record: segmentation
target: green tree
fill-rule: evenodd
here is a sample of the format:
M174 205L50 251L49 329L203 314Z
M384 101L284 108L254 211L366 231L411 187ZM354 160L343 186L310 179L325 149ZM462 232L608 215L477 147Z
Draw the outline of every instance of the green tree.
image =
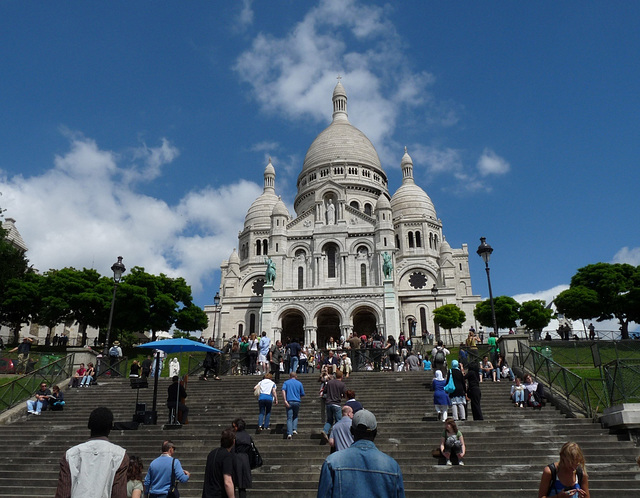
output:
M208 321L206 315L203 310L192 303L191 289L183 278L171 278L163 274L156 276L145 272L144 268L134 267L124 279L127 285L132 285L144 289L149 302L146 330L151 330L154 341L156 332L163 331L169 331L174 324L184 331L194 331L206 328Z
M518 312L520 307L519 303L509 296L499 296L494 299L494 305L497 325L498 329L504 328L515 327L519 316ZM478 322L484 326L493 328L493 324L490 301L488 299L477 304L474 310L474 316Z
M29 270L25 275L20 278L14 278L9 280L6 284L4 297L0 305L0 323L7 326L11 329L12 342L19 342L19 333L23 325L33 321L37 321L40 308L40 300L43 277Z
M34 311L27 308L31 307L27 301L14 298L13 293L18 291L21 298L25 300L29 292L29 285L23 286L20 282L29 273L34 273L29 267L29 263L23 251L12 244L6 237L7 232L0 227L0 281L0 323L12 328L13 342L18 342L18 336L25 315L29 315ZM4 211L0 209L0 215Z
M596 263L580 268L571 280L570 290L581 287L594 291L597 296L597 303L593 303L593 294L584 292L581 295L588 299L593 306L590 312L586 302L575 302L573 307L569 307L569 311L574 311L581 319L597 317L598 322L614 318L619 321L622 339L629 339L628 322L640 317L638 309L640 302L640 268L627 264ZM579 296L576 290L570 297L576 300ZM556 304L558 307L558 301L556 297Z
M562 314L567 318L574 320L581 320L583 324L583 328L586 338L587 336L585 320L600 317L599 305L600 306L597 292L584 286L575 286L561 292L554 300L558 313Z
M80 271L73 268L47 271L42 301L43 305L42 317L45 323L50 326L64 322L77 322L79 327L78 331L82 338L82 346L86 345L87 335L86 331L88 326L98 328L106 323L111 299L111 295L106 284L110 280L106 277L101 277L96 270L84 268Z
M447 329L458 328L462 326L466 318L465 314L456 304L447 304L434 309L434 321L441 327Z
M527 330L536 331L540 331L549 324L553 316L553 313L552 309L546 307L546 302L543 300L530 300L522 303L519 310L519 316L521 323Z

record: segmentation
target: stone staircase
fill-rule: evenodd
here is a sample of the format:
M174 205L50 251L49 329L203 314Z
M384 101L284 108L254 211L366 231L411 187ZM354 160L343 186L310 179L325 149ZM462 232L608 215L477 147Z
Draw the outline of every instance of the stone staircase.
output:
M379 425L376 446L397 460L402 468L407 496L418 497L453 495L460 497L530 497L536 495L543 466L556 459L562 443L570 440L578 442L585 453L592 496L640 497L640 482L635 459L640 451L630 441L622 440L589 420L566 418L550 404L540 411L515 408L508 399L510 383L482 383L484 422L467 421L458 423L467 444L465 467L443 465L445 461L432 458L431 450L439 444L443 424L436 421L430 389L431 374L422 372L392 373L363 372L353 374L346 382L366 408L376 415ZM181 485L181 494L184 498L201 496L206 454L219 445L220 432L236 417L243 417L264 459L264 466L253 471L252 496L315 497L320 468L330 449L320 441L321 422L317 375L299 375L307 394L302 403L298 436L289 441L284 437L286 418L283 404L273 407L271 429L254 436L259 408L251 390L260 377L225 377L220 381L193 379L188 383L190 423L178 430L168 431L161 427L168 414L164 405L168 380L162 379L159 385L159 426L142 426L136 431L112 431L111 440L144 460L145 468L159 453L163 439L172 439L178 447L176 455L192 474L191 482ZM88 389L64 389L67 405L64 412L44 412L40 417L25 416L13 424L0 426L0 438L4 447L0 460L0 498L53 496L57 480L59 459L67 448L88 438L87 421L92 408L102 405L111 407L117 421L130 421L135 408L136 392L130 388L128 379L111 379ZM152 388L140 391L140 401L151 407Z

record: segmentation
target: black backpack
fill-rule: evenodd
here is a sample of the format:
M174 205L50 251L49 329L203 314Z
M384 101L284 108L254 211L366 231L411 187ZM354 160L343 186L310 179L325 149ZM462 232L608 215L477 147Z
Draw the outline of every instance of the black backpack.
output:
M442 348L438 348L434 357L434 363L439 364L444 364L446 360L446 356Z
M547 491L547 497L554 487L557 477L557 469L554 462L548 465L551 472L551 481L549 487ZM583 472L582 467L577 467L576 471L576 475L579 485L582 486Z

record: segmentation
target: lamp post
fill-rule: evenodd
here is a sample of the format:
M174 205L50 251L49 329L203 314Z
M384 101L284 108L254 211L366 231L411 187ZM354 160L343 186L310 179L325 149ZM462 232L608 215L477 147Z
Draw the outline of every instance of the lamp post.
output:
M127 270L122 262L123 257L118 256L118 261L112 265L111 269L113 272L114 288L109 317L106 337L104 346L103 355L103 359L106 359L108 352L109 342L112 323L117 287L122 277L122 274Z
M217 317L219 310L219 306L221 298L220 297L219 292L216 292L216 294L214 297L214 322L212 336L212 340L214 340L217 348L219 346L218 341L216 325L217 325Z
M486 237L481 237L480 239L481 243L477 250L477 254L482 257L482 258L485 263L488 282L488 286L490 298L490 302L492 317L494 331L497 337L498 331L496 318L492 291L490 277L490 270L489 265L490 257L493 251L493 249L490 245L486 243Z
M436 345L440 339L440 331L439 326L436 322L435 317L435 313L434 314L434 328ZM436 308L436 299L439 291L435 282L431 288L431 292L433 296L434 300L434 313Z

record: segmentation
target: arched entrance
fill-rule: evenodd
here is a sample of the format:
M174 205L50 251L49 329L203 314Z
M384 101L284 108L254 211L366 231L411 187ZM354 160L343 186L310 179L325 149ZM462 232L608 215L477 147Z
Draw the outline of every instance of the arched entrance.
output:
M353 315L353 331L359 336L365 335L369 337L373 335L377 330L377 318L373 311L368 308L358 308Z
M305 336L304 331L304 324L305 326L304 316L299 311L288 311L282 318L282 335L281 335L283 343L289 338L297 340L301 344L303 344Z
M338 312L329 308L325 308L318 313L317 320L317 348L324 348L330 337L332 337L336 340L341 336L340 328L341 320Z

